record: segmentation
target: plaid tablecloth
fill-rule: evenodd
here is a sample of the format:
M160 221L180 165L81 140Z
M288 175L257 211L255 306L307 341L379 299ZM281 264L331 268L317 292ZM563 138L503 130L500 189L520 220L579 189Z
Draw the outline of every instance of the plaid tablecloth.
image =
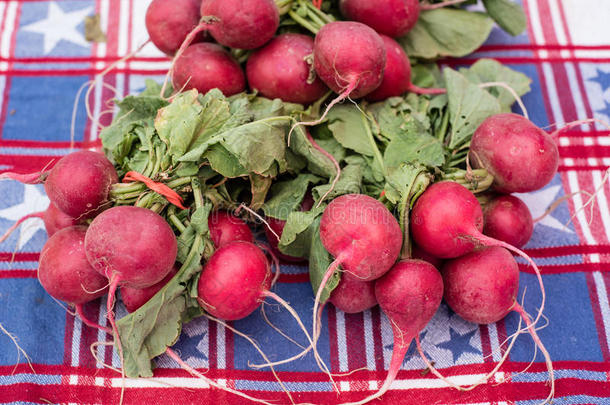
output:
M149 0L95 0L61 1L24 0L0 2L0 171L30 172L42 169L50 160L70 152L71 124L74 118L75 148L88 148L98 145L98 129L87 117L82 97L73 116L74 101L80 86L147 39L143 18ZM610 133L601 125L583 125L562 133L558 140L561 159L558 174L544 190L521 196L537 218L557 199L580 190L596 194L593 208L582 208L589 197L578 193L535 226L534 236L525 249L541 267L548 294L545 313L549 324L538 333L553 358L557 381L555 404L610 404L610 233L610 184L604 176L610 163ZM86 327L46 294L36 279L37 259L47 237L41 219L31 219L0 246L0 324L15 337L33 362L30 369L6 334L0 333L0 403L52 403L105 404L118 403L122 383L119 375L96 362L89 349L92 342L109 340L105 334ZM449 65L467 65L482 57L493 57L533 78L532 91L523 99L535 123L543 128L593 116L610 122L610 2L606 0L523 0L529 23L526 33L513 39L497 30L475 54L463 59L442 61ZM325 311L319 349L334 373L355 372L335 377L342 392L338 397L311 357L276 368L297 401L329 404L363 399L384 380L392 349L392 334L387 320L378 308L352 316L330 308ZM531 338L521 335L505 364L490 382L470 392L458 392L424 371L424 365L412 348L390 392L374 403L401 404L536 404L548 395L547 372L539 354L534 360L535 350ZM183 359L220 383L258 397L285 403L289 402L270 372L252 370L247 363L262 361L249 343L216 324L200 318L186 325L176 349ZM504 352L501 343L518 328L515 314L494 325L480 326L462 321L443 304L421 336L424 350L442 372L461 384L475 381L493 368ZM161 356L153 379L126 380L125 404L243 403L238 397L209 387L180 369L171 359ZM146 77L162 78L169 61L149 45L140 54L119 66L96 85L89 99L92 114L105 126L111 120L111 98L140 90ZM0 233L21 217L44 209L48 203L43 187L0 181ZM285 265L276 292L292 303L309 327L313 298L306 267ZM258 312L231 325L258 340L271 359L282 359L301 350L267 326ZM521 263L521 293L526 290L525 307L532 314L541 300L532 270ZM93 44L84 39L84 18L98 13L108 42ZM267 305L270 319L303 344L305 340L286 312ZM96 301L85 308L88 316L105 324L104 303ZM118 367L118 357L106 346L95 349L99 358Z

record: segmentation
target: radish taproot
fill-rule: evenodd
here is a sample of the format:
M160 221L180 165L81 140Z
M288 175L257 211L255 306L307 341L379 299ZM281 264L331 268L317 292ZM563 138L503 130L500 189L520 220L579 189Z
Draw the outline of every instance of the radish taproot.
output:
M219 43L228 47L240 49L254 49L262 46L272 38L279 26L279 10L273 0L203 0L200 11L202 20L211 36Z
M387 391L399 372L411 342L433 317L439 306L443 295L443 280L437 269L429 263L419 260L407 259L397 263L382 277L375 282L375 294L380 307L389 319L392 326L394 340L393 351L386 379L377 392L360 401L351 403L348 405L358 405L366 403L380 397Z
M485 120L474 132L470 146L469 160L474 168L484 168L494 177L493 186L495 190L503 193L524 192L530 192L540 189L550 182L556 173L559 162L559 155L557 146L551 136L524 117L516 114L508 113L493 115Z
M246 85L244 72L238 62L227 51L217 44L207 43L198 43L188 46L183 52L179 51L174 60L171 71L172 82L175 89L195 89L204 94L216 87L227 97L241 92L245 90Z
M182 44L191 30L198 25L200 18L200 2L197 0L153 0L147 8L145 19L145 25L151 41L156 47L167 55L171 55L175 54ZM205 35L201 35L197 38L196 43L203 39Z
M518 248L523 247L531 238L533 231L533 221L532 216L527 206L517 197L510 195L501 195L494 198L483 206L484 220L483 234L505 242Z
M82 305L104 295L108 289L108 280L97 272L90 264L86 257L84 244L87 227L80 225L67 227L58 231L48 239L41 251L38 270L38 279L45 290L54 298L74 305L83 322L87 325L97 327L95 323L87 319L83 314Z
M321 98L328 90L326 86L313 72L311 66L306 60L313 52L314 41L310 36L294 33L288 33L277 36L262 48L255 51L247 60L246 71L247 78L250 88L258 91L261 95L272 99L280 97L283 101L304 104L309 104Z

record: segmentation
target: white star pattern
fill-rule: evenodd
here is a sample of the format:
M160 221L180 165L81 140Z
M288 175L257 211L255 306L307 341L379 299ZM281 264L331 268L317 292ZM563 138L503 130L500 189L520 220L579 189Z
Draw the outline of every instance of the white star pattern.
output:
M88 48L89 44L85 39L83 34L77 30L78 26L83 23L85 17L89 15L93 12L93 8L89 7L69 12L65 12L54 2L49 3L48 14L46 19L40 20L21 28L26 31L44 35L43 36L44 55L49 54L61 40L67 41Z
M24 216L29 214L46 210L49 204L49 199L36 185L24 185L23 198L23 202L0 210L0 218L15 222ZM17 249L20 249L28 243L31 238L35 235L38 230L45 230L44 224L41 219L32 219L25 222L19 229L20 234Z
M547 209L554 201L558 199L558 194L561 189L561 185L554 185L538 191L523 194L519 193L513 194L523 201L528 207L534 219L535 219L543 215ZM537 223L551 228L559 230L564 232L573 233L565 224L553 217L551 213Z

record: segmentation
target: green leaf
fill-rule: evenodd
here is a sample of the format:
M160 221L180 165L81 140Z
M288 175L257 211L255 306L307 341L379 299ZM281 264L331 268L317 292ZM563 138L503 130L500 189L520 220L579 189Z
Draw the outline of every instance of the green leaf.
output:
M440 167L445 161L445 157L442 143L437 139L426 132L418 131L415 125L412 125L412 131L400 131L390 143L387 148L384 155L384 160L385 164L388 169L397 167L403 163L419 163L431 167Z
M271 187L270 191L271 197L265 203L262 208L266 216L282 220L286 220L291 212L298 211L310 184L317 184L322 180L320 177L307 173L301 173L296 178L289 180L274 183Z
M477 127L488 117L502 111L500 104L496 98L470 81L463 75L450 68L445 68L444 73L447 86L448 105L449 109L451 129L450 137L448 145L449 149L453 150L468 143Z
M244 176L248 174L248 171L241 165L237 156L231 153L223 146L219 144L215 144L208 149L204 155L204 157L208 159L212 168L224 177L233 178Z
M365 169L365 163L359 164L348 164L342 169L340 177L332 191L326 196L325 200L329 201L343 194L360 193L362 189L362 185ZM316 202L322 198L330 188L332 184L325 184L313 188L312 193L313 197Z
M293 153L306 159L308 171L314 174L328 178L333 178L336 174L336 169L332 161L312 145L306 137L305 129L301 126L297 127L295 127L291 135L290 144L289 148ZM322 146L319 139L317 142L322 148L328 150L336 159L337 153L343 148L339 145L337 145L337 152L327 149L327 145Z
M278 247L282 253L296 257L308 257L310 251L312 239L312 225L318 216L322 214L324 206L305 212L299 211L293 211L288 216L281 237Z
M530 91L531 78L522 73L511 69L492 59L480 59L468 69L460 69L460 73L466 76L472 83L486 83L499 82L504 83L510 87L520 96L522 96ZM497 98L502 107L502 112L510 112L512 106L516 101L514 96L505 88L498 86L485 88L488 92Z
M207 217L212 208L211 204L206 204L199 213L193 214L192 219L196 224L190 224L188 229L199 233L192 243L189 252L176 276L145 304L136 311L120 319L117 323L117 327L124 353L124 368L126 376L131 378L140 377L152 377L152 359L163 353L178 340L181 331L183 319L187 319L197 312L196 303L190 296L188 288L189 283L200 271L205 239L209 239L207 228Z
M462 9L440 8L421 12L417 23L413 29L405 36L398 38L398 42L403 46L410 57L426 59L433 59L446 56L461 57L471 53L483 44L488 37L493 26L493 21L485 14L467 11Z
M335 106L328 112L328 127L337 141L344 147L355 151L361 154L372 156L374 153L367 134L367 130L365 127L365 122L362 118L362 113L357 107L351 104L339 105Z
M505 31L514 36L521 34L527 28L527 18L521 6L515 2L510 0L483 0L483 3L490 17Z
M319 235L320 217L314 221L310 232L311 238L311 245L309 256L309 270L310 280L314 295L317 294L318 289L326 272L331 264L333 260L331 256L325 248L322 243ZM328 299L333 290L337 287L341 279L341 275L340 271L336 270L329 279L322 291L320 301L321 304L325 303Z

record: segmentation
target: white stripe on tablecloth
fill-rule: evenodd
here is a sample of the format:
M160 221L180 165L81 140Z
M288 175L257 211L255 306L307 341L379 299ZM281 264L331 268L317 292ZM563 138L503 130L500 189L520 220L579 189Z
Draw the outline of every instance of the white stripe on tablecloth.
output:
M371 310L367 310L363 312L363 316L365 343L366 361L368 370L375 370L376 368L374 349L373 326Z
M605 183L609 180L603 178L602 172L596 170L591 172L593 180L593 186L595 190L601 189L596 195L597 201L597 205L602 221L603 222L607 240L610 240L610 214L608 211L608 200L606 194L607 187L603 184L605 179Z
M610 350L610 304L608 298L608 294L607 287L601 272L594 272L593 275L595 282L598 298L601 313L604 325L604 329L606 336L606 341L608 345L608 349Z
M387 316L380 310L381 315L380 317L382 345L382 350L384 362L384 369L387 370L390 364L392 351L387 349L385 348L393 344L393 336L392 327Z
M488 330L491 349L492 357L494 361L498 361L501 359L502 355L500 348L500 344L498 331L496 322L495 323L487 325Z
M5 21L4 30L2 33L2 37L0 47L1 56L5 58L11 58L11 51L13 46L12 39L17 17L18 2L12 1L5 4L4 8L5 18L3 14L3 16Z
M217 348L217 369L226 369L226 328L218 322L217 324L216 346Z
M336 323L337 345L338 349L339 371L344 372L348 370L348 359L347 354L346 333L345 316L344 312L339 310L335 308L334 310L336 314Z
M79 362L80 346L82 330L82 323L79 317L73 317L73 326L72 345L71 362L71 366L75 367L79 367Z
M102 326L107 326L106 300L101 299L99 305L99 310L98 323ZM105 361L105 355L107 346L101 345L96 348L96 354L100 360ZM98 329L97 338L98 342L103 342L107 340L106 332ZM96 360L96 368L102 368L104 367L102 363Z

